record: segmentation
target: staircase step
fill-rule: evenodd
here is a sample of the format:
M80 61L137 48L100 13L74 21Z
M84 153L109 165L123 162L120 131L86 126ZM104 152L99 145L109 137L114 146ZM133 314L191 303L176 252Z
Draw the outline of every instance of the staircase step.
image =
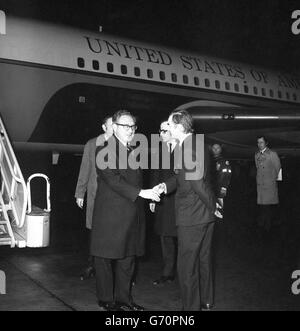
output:
M11 245L12 242L8 240L6 241L1 241L0 239L0 246L9 245Z
M0 241L6 240L10 240L12 238L8 235L10 234L0 234Z

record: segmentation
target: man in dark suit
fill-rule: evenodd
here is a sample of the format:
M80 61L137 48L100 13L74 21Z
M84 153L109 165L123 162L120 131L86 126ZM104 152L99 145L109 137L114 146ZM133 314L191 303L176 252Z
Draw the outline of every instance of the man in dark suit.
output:
M97 187L97 176L95 162L95 154L97 146L101 146L111 137L113 133L112 122L112 117L106 117L102 123L102 128L104 133L95 138L89 140L85 146L83 155L79 174L75 194L76 202L79 208L83 209L84 203L84 198L87 193L86 208L86 228L90 231L92 227L92 219L93 215L94 203ZM90 255L88 262L88 266L80 276L81 280L84 280L89 278L95 274L94 263L93 259Z
M205 177L204 153L204 135L193 135L193 120L189 113L183 110L171 114L168 121L170 130L173 137L179 141L179 148L175 164L176 175L164 183L153 189L162 194L163 190L167 194L176 190L175 203L176 222L178 231L178 273L183 309L187 311L198 311L202 309L209 309L213 304L212 246L212 240L214 229L216 202L212 189L207 181Z
M177 245L177 230L175 220L175 200L174 202L175 193L164 196L160 203L150 203L150 208L151 212L155 213L155 226L154 224L155 232L160 236L162 251L163 263L164 263L162 275L152 283L155 285L162 285L175 279ZM169 130L168 122L162 122L160 126L160 135L162 142L161 148L155 152L159 153L160 166L158 170L152 170L151 177L151 186L155 186L167 180L174 175L174 150L177 143L175 139L173 139ZM169 157L168 167L163 167L162 161L163 155Z
M144 255L145 221L144 208L142 198L160 202L159 195L153 190L142 190L142 170L129 167L130 156L134 153L129 146L134 137L136 129L136 120L128 111L119 111L113 117L113 125L114 135L107 141L105 145L97 148L96 153L96 162L98 178L98 185L94 208L91 244L91 253L95 258L98 303L103 310L144 310L142 307L133 302L131 295L131 283L134 271L135 257Z

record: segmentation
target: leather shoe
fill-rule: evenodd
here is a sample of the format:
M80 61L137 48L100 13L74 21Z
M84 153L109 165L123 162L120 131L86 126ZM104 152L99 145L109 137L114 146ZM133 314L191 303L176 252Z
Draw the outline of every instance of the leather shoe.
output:
M160 278L154 281L153 280L153 285L162 285L166 283L172 282L174 281L174 277L172 276L161 276Z
M116 306L119 310L124 311L144 311L145 309L144 307L140 306L133 302L130 303L116 302Z
M95 276L96 273L94 268L90 266L89 268L88 266L80 276L80 279L83 280L81 281L86 280Z
M98 301L98 304L101 309L107 311L119 311L119 310L115 303L114 302L110 302Z
M213 305L209 304L201 304L201 310L204 311L210 311L213 307Z

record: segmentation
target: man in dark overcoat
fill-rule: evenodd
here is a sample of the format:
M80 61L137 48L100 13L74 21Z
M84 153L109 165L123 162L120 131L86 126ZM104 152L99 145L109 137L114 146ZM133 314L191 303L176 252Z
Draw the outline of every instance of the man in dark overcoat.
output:
M95 258L98 305L105 310L124 310L133 311L144 310L142 307L133 302L131 295L131 283L134 271L135 257L144 255L145 227L145 220L144 209L142 198L160 202L159 195L153 190L143 190L142 173L141 169L132 169L128 161L133 152L129 144L134 138L136 127L136 118L126 111L119 111L113 117L113 126L114 134L105 145L97 148L96 153L96 162L98 178L98 185L94 208L91 244L91 253Z

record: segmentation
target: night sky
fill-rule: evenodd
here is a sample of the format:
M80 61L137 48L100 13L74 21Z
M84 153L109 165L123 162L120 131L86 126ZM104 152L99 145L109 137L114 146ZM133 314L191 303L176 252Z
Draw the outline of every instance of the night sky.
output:
M99 25L103 25L103 32L179 48L233 60L270 67L286 69L293 73L300 72L300 36L293 35L291 31L292 20L291 15L295 9L300 9L300 1L274 0L238 0L114 0L87 0L83 1L65 0L0 0L0 8L5 9L7 13L75 26L94 30L98 30Z

